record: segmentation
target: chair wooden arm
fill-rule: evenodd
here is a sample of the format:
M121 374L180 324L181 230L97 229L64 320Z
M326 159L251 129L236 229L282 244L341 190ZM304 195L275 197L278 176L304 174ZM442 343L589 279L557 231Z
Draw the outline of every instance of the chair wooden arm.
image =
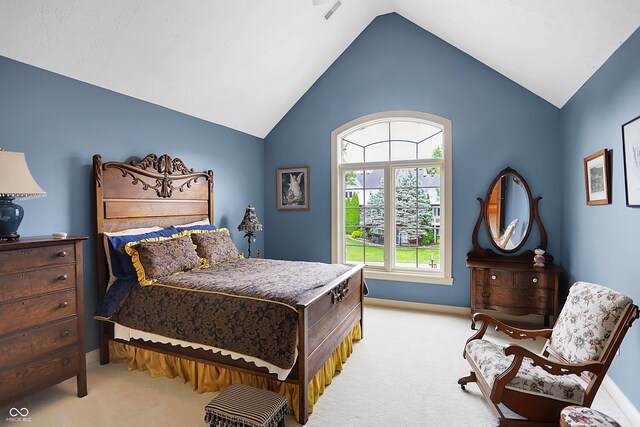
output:
M503 392L506 386L517 374L524 358L526 357L532 360L534 366L539 366L547 372L553 375L565 375L574 374L580 376L583 372L587 371L597 375L605 368L604 364L600 362L568 364L546 358L518 345L509 345L504 348L505 355L509 356L513 355L514 358L510 366L501 374L496 377L493 388L491 392L491 400L496 403L501 402Z
M600 362L582 363L565 363L542 356L538 354L534 353L527 349L517 345L509 345L504 348L506 356L514 355L517 357L526 357L532 360L534 366L539 366L552 375L565 375L574 374L579 376L586 371L598 375L604 366L604 364Z
M477 332L466 341L465 346L465 350L463 350L463 358L465 358L466 352L466 344L474 340L483 338L490 324L495 326L495 330L504 334L514 339L534 339L537 337L542 337L550 340L552 329L547 329L527 330L514 327L506 324L485 313L475 313L473 317L473 325L477 322L482 322L482 324Z
M480 321L486 324L490 324L495 325L495 330L503 333L514 339L534 339L538 337L542 337L548 339L550 339L553 329L523 329L508 325L485 313L475 313L473 317L474 323Z

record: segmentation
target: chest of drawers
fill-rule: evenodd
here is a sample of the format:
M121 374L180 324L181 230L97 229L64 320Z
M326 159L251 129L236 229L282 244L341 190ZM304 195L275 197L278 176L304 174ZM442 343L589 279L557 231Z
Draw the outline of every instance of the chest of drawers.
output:
M543 268L534 268L532 263L526 263L474 260L467 260L467 266L471 271L471 316L480 309L493 310L512 315L522 315L535 314L544 315L544 325L548 327L551 315L556 320L559 311L558 302L558 294L559 278L562 268L548 262Z
M82 253L83 236L57 240L46 237L27 237L15 242L0 242L0 406L72 377L77 376L77 393L80 398L87 394L85 352L84 345Z

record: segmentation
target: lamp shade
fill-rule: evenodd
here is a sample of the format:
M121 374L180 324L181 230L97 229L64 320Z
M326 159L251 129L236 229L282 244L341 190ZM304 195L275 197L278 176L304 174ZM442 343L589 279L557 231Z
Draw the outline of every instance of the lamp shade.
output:
M255 213L255 209L252 205L248 205L245 212L244 217L242 221L238 227L238 230L243 231L259 231L263 230L263 225L259 221Z
M25 199L45 196L46 192L36 183L29 170L24 153L4 151L0 148L0 197L4 197L21 199Z

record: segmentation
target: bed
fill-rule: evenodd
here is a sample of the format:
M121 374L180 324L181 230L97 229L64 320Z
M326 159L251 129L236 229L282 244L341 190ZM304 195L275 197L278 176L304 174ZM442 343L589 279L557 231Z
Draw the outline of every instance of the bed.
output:
M290 372L280 380L264 366L221 352L151 341L140 335L131 335L124 340L120 325L112 321L99 320L100 348L100 364L107 364L111 358L128 358L130 368L135 364L140 370L154 358L161 358L161 365L172 364L173 375L162 372L157 375L179 376L192 382L192 386L199 391L219 391L231 382L240 382L285 393L298 422L305 424L316 400L330 382L331 378L352 351L352 341L362 339L364 281L360 265L347 268L336 277L299 296L293 307L297 320L293 331L297 340L297 358ZM152 226L166 227L206 219L214 225L214 176L212 171L193 172L180 159L150 154L140 161L124 162L103 162L100 154L93 157L95 189L99 297L105 296L109 275L103 241L103 233ZM308 264L300 263L299 269L309 268Z

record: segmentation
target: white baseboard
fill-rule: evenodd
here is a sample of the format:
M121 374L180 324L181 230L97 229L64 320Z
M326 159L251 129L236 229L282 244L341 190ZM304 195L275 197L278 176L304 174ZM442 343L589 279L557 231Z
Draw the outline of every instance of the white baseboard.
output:
M640 412L610 377L608 375L603 379L602 385L607 391L613 400L618 406L623 413L630 422L632 426L640 427Z
M364 304L366 305L413 310L421 311L470 317L470 307L465 307L453 306L422 303L402 301L365 297L364 300Z
M391 308L412 310L451 315L466 317L470 317L471 311L469 307L465 307L412 302L364 297L364 305L377 306ZM486 312L497 319L512 325L531 328L540 328L543 316L539 315L534 315L514 316L503 313L493 311L479 310L481 312Z

